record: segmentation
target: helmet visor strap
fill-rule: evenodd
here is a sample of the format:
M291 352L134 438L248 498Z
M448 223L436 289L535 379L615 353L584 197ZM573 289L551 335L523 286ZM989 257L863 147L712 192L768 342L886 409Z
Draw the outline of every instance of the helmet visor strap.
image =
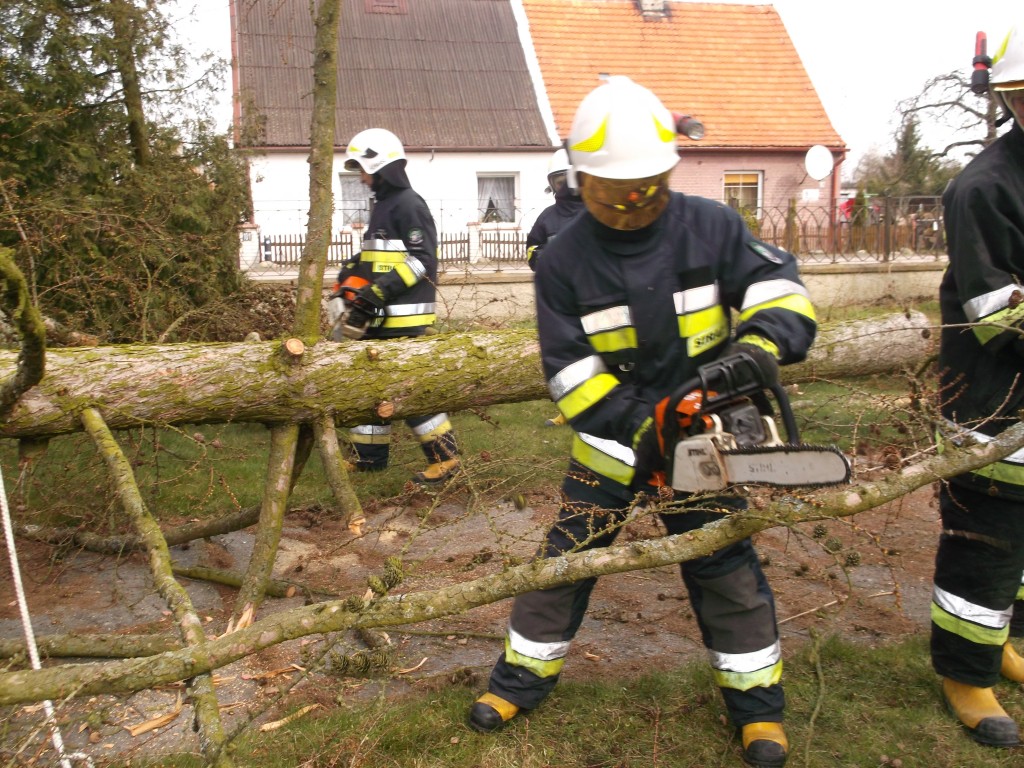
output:
M1001 90L998 92L1002 99L1007 109L1013 116L1018 125L1024 126L1024 88Z
M668 204L669 194L668 180L669 172L641 179L611 179L584 174L580 193L589 212L604 225L620 230L634 230L648 226L658 218Z

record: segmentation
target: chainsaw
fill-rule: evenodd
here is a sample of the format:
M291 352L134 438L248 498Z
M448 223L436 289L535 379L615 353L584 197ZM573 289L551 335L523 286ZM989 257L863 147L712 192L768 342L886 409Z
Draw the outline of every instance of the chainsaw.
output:
M752 484L789 487L834 485L848 482L851 475L850 461L834 446L800 444L798 427L786 392L777 381L767 382L759 366L750 355L740 352L699 367L697 376L677 389L668 401L663 432L666 450L667 482L674 489L693 493L719 491L731 485ZM774 419L773 398L786 432L786 441L781 439Z

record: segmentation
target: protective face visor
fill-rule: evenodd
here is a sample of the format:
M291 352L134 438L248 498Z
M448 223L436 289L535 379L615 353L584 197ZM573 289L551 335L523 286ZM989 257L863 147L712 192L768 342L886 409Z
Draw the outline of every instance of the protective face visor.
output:
M554 194L556 194L566 187L567 183L567 171L558 171L549 174L547 178L549 184L548 191Z
M657 175L640 179L611 179L579 173L581 181L580 194L588 211L601 223L612 228L626 231L640 229L652 224L667 207L669 196L668 182L670 170Z

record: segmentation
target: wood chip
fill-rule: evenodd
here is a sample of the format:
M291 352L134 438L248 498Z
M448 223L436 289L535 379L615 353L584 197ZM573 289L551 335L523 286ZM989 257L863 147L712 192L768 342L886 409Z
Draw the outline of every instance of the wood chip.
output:
M423 666L428 659L428 657L424 657L418 664L412 667L406 669L398 670L396 674L406 674L416 670Z
M179 715L182 710L182 705L180 696L174 710L133 726L124 726L131 736L135 737L142 734L164 726L174 721Z
M264 724L259 727L259 731L264 732L275 730L303 716L320 705L315 703L302 708L288 716L282 719Z

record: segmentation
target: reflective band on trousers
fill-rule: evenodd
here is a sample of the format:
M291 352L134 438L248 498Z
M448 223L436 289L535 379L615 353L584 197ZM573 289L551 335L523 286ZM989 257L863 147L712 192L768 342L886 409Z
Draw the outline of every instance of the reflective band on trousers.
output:
M1003 611L996 611L979 606L934 586L930 614L932 622L939 627L972 643L980 645L999 646L1005 643L1009 636L1009 623L1012 612L1012 606Z
M744 691L756 687L765 687L775 684L782 678L781 644L777 641L772 645L757 651L733 654L720 652L709 649L708 653L716 682L721 687Z
M442 413L435 416L429 420L413 428L413 432L418 436L426 435L430 433L443 425L448 421L448 417L446 413Z
M389 425L359 425L350 429L350 433L358 435L389 435L393 428Z
M963 304L963 309L969 321L974 322L978 320L1008 307L1010 296L1015 292L1024 292L1021 285L1009 284L971 299Z
M602 359L597 354L577 361L564 368L549 380L548 385L552 400L556 402L560 400L571 390L599 374L609 372Z
M551 643L541 643L528 640L509 627L505 642L505 659L510 664L528 669L539 677L553 677L561 671L570 646L570 641L563 641Z
M1012 605L1002 610L990 609L970 602L936 586L933 589L933 603L949 614L960 619L991 629L999 629L1008 626L1012 612Z
M571 641L562 641L546 643L528 640L509 626L507 634L507 641L510 647L518 653L536 659L547 661L565 657L570 649Z

